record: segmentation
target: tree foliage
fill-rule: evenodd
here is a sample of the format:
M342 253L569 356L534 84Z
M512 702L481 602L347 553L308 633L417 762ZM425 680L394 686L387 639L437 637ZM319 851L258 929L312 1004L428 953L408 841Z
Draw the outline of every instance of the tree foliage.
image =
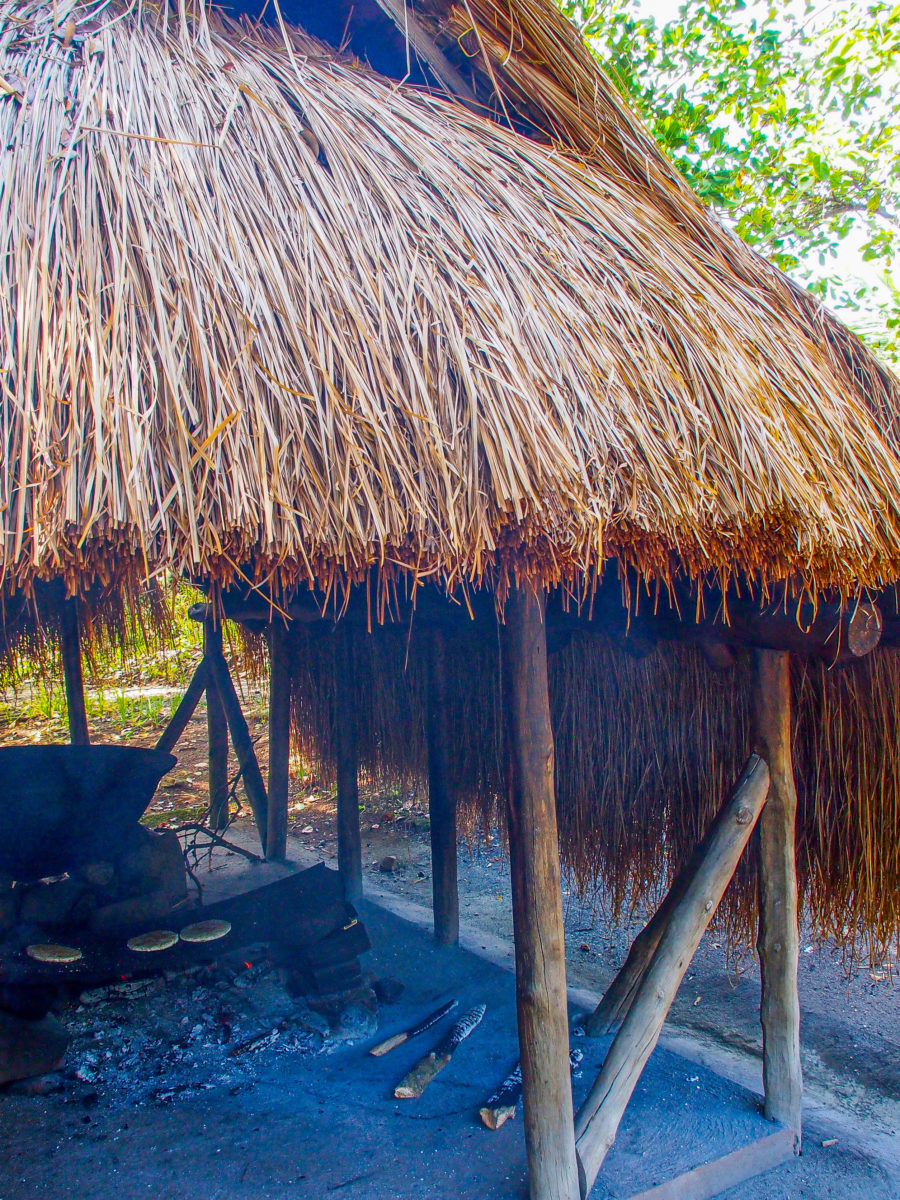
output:
M613 80L642 117L691 186L767 257L817 291L887 357L900 362L900 293L889 277L900 246L900 5L880 0L806 3L801 0L686 0L676 19L661 24L641 13L639 0L558 0L561 8L581 28Z

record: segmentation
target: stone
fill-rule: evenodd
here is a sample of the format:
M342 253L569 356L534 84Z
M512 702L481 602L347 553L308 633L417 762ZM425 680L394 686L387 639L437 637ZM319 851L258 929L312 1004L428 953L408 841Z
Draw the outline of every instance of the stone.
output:
M133 844L115 863L120 895L124 897L145 895L151 892L163 892L169 897L170 907L186 897L187 889L183 852L177 835L173 830L157 832L140 827Z
M398 980L390 977L372 979L371 988L380 1004L392 1004L397 1002L405 989L405 985Z
M153 892L131 897L96 909L90 920L90 929L95 933L108 935L117 934L131 935L137 926L147 923L164 922L170 914L173 907L169 893L163 890Z
M19 911L22 889L18 888L11 888L0 891L0 936L4 936L15 928L19 918Z
M94 905L93 897L84 883L74 878L68 878L58 881L36 884L24 889L18 918L22 924L52 927L61 926L77 926L86 924Z
M379 862L379 871L383 873L393 873L398 869L399 861L397 857L393 855L387 855Z
M0 1084L4 1084L43 1075L57 1071L62 1067L69 1039L69 1035L62 1024L50 1014L39 1020L31 1020L0 1010Z
M62 1076L56 1072L52 1072L16 1081L7 1085L5 1090L9 1095L32 1097L48 1095L61 1090L63 1086Z
M90 887L102 891L109 889L115 877L115 868L111 862L103 861L86 864L71 873L76 878L80 879Z

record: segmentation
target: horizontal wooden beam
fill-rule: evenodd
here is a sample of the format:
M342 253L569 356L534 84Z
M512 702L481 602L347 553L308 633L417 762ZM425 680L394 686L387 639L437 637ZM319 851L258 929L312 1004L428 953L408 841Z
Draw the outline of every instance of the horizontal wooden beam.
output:
M749 598L729 597L726 605L716 592L705 594L705 615L696 620L696 603L685 589L677 609L666 598L655 604L644 596L636 612L628 613L618 581L611 576L598 590L588 608L578 611L563 609L558 597L547 605L546 619L549 649L562 649L575 633L598 633L612 638L639 658L649 653L662 641L687 641L698 645L712 666L725 670L733 661L733 648L774 649L835 662L849 661L870 653L880 642L885 625L883 600L851 602L791 600L763 605ZM443 630L448 637L456 630L496 640L494 597L485 590L469 598L469 604L455 603L430 587L419 592L415 600L396 601L384 615L383 626L360 594L353 594L340 622L358 629L401 632L407 637L411 624L414 631ZM276 605L262 589L234 588L221 594L222 611L227 618L262 629L275 618L326 630L334 625L335 615L320 594L301 591L288 601ZM203 602L190 608L191 619L203 621L210 607ZM886 618L892 634L900 644L900 616Z
M793 1156L793 1139L791 1131L784 1129L766 1136L723 1156L712 1160L661 1184L632 1195L628 1200L711 1200L739 1184L754 1178L790 1160Z

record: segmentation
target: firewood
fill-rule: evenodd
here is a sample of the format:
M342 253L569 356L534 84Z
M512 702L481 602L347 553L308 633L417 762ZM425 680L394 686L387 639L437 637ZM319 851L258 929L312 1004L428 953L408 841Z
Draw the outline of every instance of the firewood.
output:
M370 1055L378 1057L385 1055L391 1050L426 1031L455 1009L459 1003L456 999L452 999L430 1014L420 1022L406 1030L394 1035L378 1044L369 1051Z
M455 1050L473 1031L481 1021L486 1010L486 1005L481 1004L468 1011L454 1026L438 1046L417 1062L411 1070L394 1089L394 1097L400 1099L411 1099L420 1098L427 1086L450 1061Z
M521 1063L517 1062L513 1070L489 1098L479 1112L483 1124L492 1131L499 1129L507 1120L514 1118L522 1090L522 1080ZM582 1049L574 1048L569 1053L570 1066L573 1070L580 1064L583 1058Z

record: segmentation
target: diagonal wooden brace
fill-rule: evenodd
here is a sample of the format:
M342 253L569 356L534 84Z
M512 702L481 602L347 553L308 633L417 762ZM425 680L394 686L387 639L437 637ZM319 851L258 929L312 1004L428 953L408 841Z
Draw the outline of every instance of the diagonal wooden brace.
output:
M171 719L158 740L155 749L171 753L189 723L200 700L207 688L209 680L208 662L204 656L198 665Z
M657 1042L677 990L729 882L767 799L770 778L767 764L755 754L750 757L728 801L716 821L706 852L687 888L674 909L627 1014L609 1050L600 1073L574 1121L581 1196L586 1199L617 1132L621 1119L642 1071Z
M266 849L268 818L268 798L249 730L224 656L218 652L206 655L211 680L222 702L233 746L241 768L243 782L258 831L264 854Z

